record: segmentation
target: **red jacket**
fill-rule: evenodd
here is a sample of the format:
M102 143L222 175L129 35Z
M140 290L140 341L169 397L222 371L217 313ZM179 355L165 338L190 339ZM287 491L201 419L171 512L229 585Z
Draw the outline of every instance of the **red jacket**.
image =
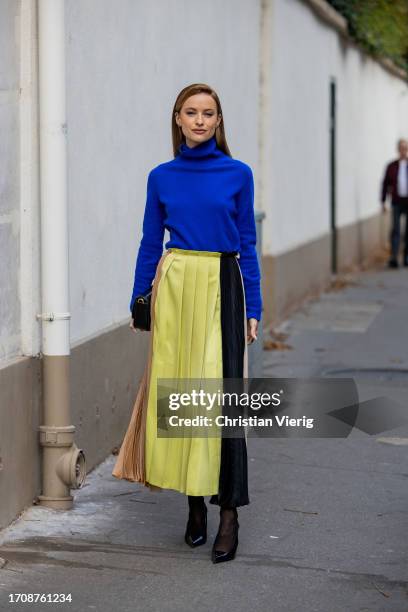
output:
M390 193L393 201L399 199L397 188L398 183L398 179L399 159L395 159L387 165L382 183L381 198L381 202L385 202L388 193Z

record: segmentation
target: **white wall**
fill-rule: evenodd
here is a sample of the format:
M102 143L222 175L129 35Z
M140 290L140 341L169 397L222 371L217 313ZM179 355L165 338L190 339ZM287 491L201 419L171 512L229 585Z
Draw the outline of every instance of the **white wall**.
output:
M264 224L263 254L279 255L328 233L330 220L329 179L329 77L335 77L337 84L337 226L341 227L378 213L380 183L386 162L396 157L395 144L399 136L408 136L408 89L403 81L390 73L351 44L343 45L338 33L318 19L306 4L299 0L272 0L272 20L270 50L270 90L268 96L269 111L271 116L267 147L268 154L267 183L262 204L267 214Z
M171 158L170 114L177 94L187 83L206 81L219 92L223 106L228 142L234 156L252 165L256 182L256 206L265 211L263 253L278 255L329 232L329 79L334 75L338 85L338 221L339 227L373 215L378 209L379 186L385 163L394 156L397 137L408 134L408 94L406 84L348 43L344 48L336 31L320 22L302 0L207 0L175 0L171 3L145 0L66 0L68 185L70 247L71 336L74 344L127 320L136 254L141 236L147 174L151 167ZM2 0L0 7L0 238L0 363L21 354L35 354L39 351L40 325L34 317L39 308L40 285L39 262L38 158L36 93L35 0ZM266 82L260 102L260 67ZM261 27L261 2L269 7ZM261 140L262 177L258 165L259 144Z
M0 39L1 43L0 64L0 224L0 360L18 355L20 350L21 336L19 282L20 252L20 225L19 204L20 200L19 179L19 51L18 25L19 3L14 0L2 0L0 7Z
M189 83L205 81L212 85L220 95L229 145L234 156L250 164L256 173L257 151L257 133L259 6L251 0L198 1L180 0L171 3L127 0L116 2L109 0L67 0L67 88L69 210L70 234L71 333L74 342L128 319L128 306L132 291L135 260L141 236L142 215L144 210L147 172L155 165L172 158L170 125L172 108L178 92Z

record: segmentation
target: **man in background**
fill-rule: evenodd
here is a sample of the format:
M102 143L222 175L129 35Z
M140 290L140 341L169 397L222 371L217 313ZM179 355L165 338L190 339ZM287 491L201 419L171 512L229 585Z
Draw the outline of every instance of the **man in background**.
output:
M408 266L408 141L402 138L398 140L397 147L399 154L399 158L392 161L387 165L382 183L381 200L383 213L387 210L385 204L388 193L391 193L392 228L390 237L391 245L391 256L388 263L389 267L398 269L399 265L398 259L400 244L400 218L403 213L405 217L404 238L404 255L403 262L404 266Z

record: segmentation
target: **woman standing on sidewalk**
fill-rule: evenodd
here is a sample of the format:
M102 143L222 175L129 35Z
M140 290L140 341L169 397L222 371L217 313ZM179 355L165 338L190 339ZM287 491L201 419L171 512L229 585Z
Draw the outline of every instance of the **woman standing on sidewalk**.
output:
M148 360L137 395L131 419L113 471L114 476L141 483L153 488L178 490L188 496L189 514L184 540L193 547L205 544L207 535L207 510L203 496L211 496L210 503L220 505L220 524L212 549L212 562L226 561L234 558L238 542L238 507L249 504L247 476L246 438L157 437L156 378L248 378L247 344L256 340L262 305L259 264L257 259L253 177L251 167L232 157L226 142L221 105L216 92L206 84L193 84L183 89L177 97L172 114L173 159L150 170L147 183L147 197L143 223L143 234L136 263L131 309L137 296L148 293L153 279L151 310L151 329ZM163 255L164 228L171 233Z

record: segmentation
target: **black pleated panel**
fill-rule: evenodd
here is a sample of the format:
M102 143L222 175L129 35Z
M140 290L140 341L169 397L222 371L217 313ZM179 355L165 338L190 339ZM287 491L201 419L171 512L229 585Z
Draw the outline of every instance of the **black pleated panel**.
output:
M246 339L244 329L244 294L238 260L233 256L222 256L220 260L221 317L224 391L228 391L228 378L243 378L243 364ZM212 495L209 501L213 504L238 507L249 504L248 482L247 450L245 437L235 438L229 438L223 437L221 441L221 457L219 487L218 495Z

